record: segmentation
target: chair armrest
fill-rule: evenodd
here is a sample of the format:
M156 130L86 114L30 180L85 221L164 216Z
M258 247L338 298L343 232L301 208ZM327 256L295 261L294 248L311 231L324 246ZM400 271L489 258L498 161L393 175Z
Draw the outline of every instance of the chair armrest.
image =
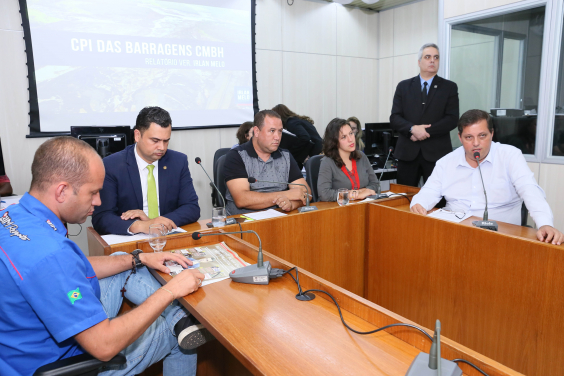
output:
M108 362L104 362L97 359L86 353L79 355L59 360L43 366L36 370L33 376L74 376L84 374L95 370L103 366L126 364L126 358L122 354L118 354Z

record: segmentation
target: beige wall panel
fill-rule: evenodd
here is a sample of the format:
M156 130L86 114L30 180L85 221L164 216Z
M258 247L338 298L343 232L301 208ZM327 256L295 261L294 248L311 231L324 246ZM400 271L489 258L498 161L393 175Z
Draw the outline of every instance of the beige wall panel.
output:
M540 177L539 184L544 190L546 194L547 200L552 210L554 217L554 226L562 232L564 229L564 203L562 199L562 195L564 184L564 165L558 164L548 164L544 163L540 165Z
M283 0L258 0L256 3L256 25L255 30L256 34L255 38L256 44L256 48L265 49L278 50L282 50L282 12Z
M438 43L438 0L425 0L394 9L393 39L394 41L394 56L404 55L418 52L419 48L425 43Z
M260 110L269 109L282 102L283 84L282 86L283 78L282 58L283 52L279 51L256 50L256 58L258 102L259 108Z
M315 2L303 0L295 0L293 6L287 6L284 2L282 21L282 49L285 51L300 52L336 55L336 4L321 2Z
M283 52L283 103L296 113L310 116L315 122L315 126L321 135L329 121L336 117L336 56Z
M444 17L445 19L453 17L458 16L493 8L509 4L521 2L521 0L451 0L444 0Z
M22 31L23 29L21 25L21 17L19 11L19 5L18 0L2 0L0 3L0 30Z
M378 56L380 59L390 57L394 55L394 9L389 10L385 11L379 13L379 41L378 45L379 49Z
M539 182L540 164L541 163L527 162L528 167L529 167L534 174L536 181Z
M363 124L367 122L376 122L378 118L378 60L347 57L343 57L337 56L337 117L346 119L351 116L356 116Z
M219 129L220 137L220 147L218 148L231 148L234 144L238 143L238 141L236 137L236 135L238 128L232 127L228 128L221 128ZM213 156L215 152L215 150L214 150L211 155L212 160L213 162ZM212 174L213 168L212 171L208 171L208 172L212 178L214 177L210 174Z
M21 194L27 191L31 182L31 165L35 151L46 139L45 138L25 139L29 132L29 120L28 89L26 58L24 51L23 32L0 30L0 51L11 51L0 55L0 137L2 141L3 155L7 174L10 178L15 193Z
M346 56L370 58L378 58L378 44L379 24L378 20L379 16L377 12L356 8L352 8L340 6L336 6L337 20L337 55L342 56Z
M394 57L384 59L380 59L378 69L378 122L389 122L393 101L393 97L397 83L394 83L393 73L394 69Z
M393 57L393 71L392 75L393 79L392 85L393 89L391 93L392 97L395 91L397 84L403 80L414 77L419 74L419 68L417 64L417 53L407 55Z
M201 213L201 218L210 218L212 205L211 202L211 190L208 178L198 165L194 162L196 157L202 158L202 165L211 176L213 169L213 156L216 150L220 148L220 130L216 128L212 129L201 129L177 131L173 132L169 146L170 150L174 150L187 154L189 167L195 189L198 196Z

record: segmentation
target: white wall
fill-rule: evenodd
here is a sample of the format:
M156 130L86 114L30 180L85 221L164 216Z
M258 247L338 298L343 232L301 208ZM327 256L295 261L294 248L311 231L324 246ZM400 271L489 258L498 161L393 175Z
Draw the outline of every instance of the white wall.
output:
M422 43L437 41L437 0L426 0L379 13L316 0L296 0L290 7L285 0L257 0L256 50L259 108L264 109L283 103L296 112L312 117L321 136L328 122L335 117L357 116L363 122L389 121L392 99L398 81L417 75L417 52ZM7 173L17 194L28 190L31 179L31 163L36 149L45 139L25 139L29 132L26 56L24 50L23 36L18 0L0 0L0 112L0 131ZM234 128L181 131L173 131L170 148L187 154L203 218L211 217L211 190L204 174L193 161L196 156L201 157L205 168L211 174L214 152L219 148L232 146L236 141ZM83 228L81 235L74 239L87 254L86 232ZM70 225L69 234L77 234L79 229L78 225ZM89 220L84 226L90 226Z

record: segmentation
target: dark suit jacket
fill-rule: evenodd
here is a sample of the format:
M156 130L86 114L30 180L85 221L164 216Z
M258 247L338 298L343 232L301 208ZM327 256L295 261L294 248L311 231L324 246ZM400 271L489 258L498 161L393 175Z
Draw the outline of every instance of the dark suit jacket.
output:
M425 160L435 162L453 150L450 138L450 131L456 128L459 117L459 109L458 88L454 82L435 76L430 87L426 104L422 107L421 96L421 84L419 75L413 78L402 81L398 84L395 92L390 122L393 129L399 134L396 149L393 153L398 160L413 161L421 151ZM410 140L410 127L422 124L431 124L427 131L431 136L425 140L414 142Z
M279 148L288 149L298 164L299 168L303 169L303 162L307 157L320 154L322 150L322 139L313 124L307 121L297 117L291 117L286 120L284 128L295 135L296 137L283 133Z
M100 193L102 204L95 208L92 219L94 229L101 234L111 234L128 235L127 230L135 220L122 220L120 217L123 212L134 209L143 209L143 203L141 181L134 151L135 145L130 145L124 150L109 156L103 159L106 171L104 185ZM169 149L158 164L159 204L160 215L170 219L179 227L197 221L201 215L197 197L188 167L187 155Z

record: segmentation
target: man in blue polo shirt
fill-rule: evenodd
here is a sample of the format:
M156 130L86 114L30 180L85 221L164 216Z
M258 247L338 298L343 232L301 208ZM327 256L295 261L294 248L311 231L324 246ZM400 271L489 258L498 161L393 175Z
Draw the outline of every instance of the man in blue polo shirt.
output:
M128 361L125 369L107 371L108 374L140 373L151 364L164 358L164 375L195 375L197 355L192 351L181 350L177 342L178 325L186 321L186 313L175 303L175 299L197 290L204 276L194 270L185 270L161 288L143 265L166 272L165 260L174 260L187 267L186 259L178 255L167 253L141 253L86 258L76 244L67 238L64 223L83 223L100 201L99 193L104 182L104 167L102 161L88 144L70 137L61 137L47 140L36 152L32 167L32 180L30 192L25 194L18 205L9 206L0 212L0 283L3 291L0 295L0 334L0 375L32 375L37 368L54 361L87 352L101 360L109 360L122 350ZM123 298L121 292L138 307L124 315L116 317Z

